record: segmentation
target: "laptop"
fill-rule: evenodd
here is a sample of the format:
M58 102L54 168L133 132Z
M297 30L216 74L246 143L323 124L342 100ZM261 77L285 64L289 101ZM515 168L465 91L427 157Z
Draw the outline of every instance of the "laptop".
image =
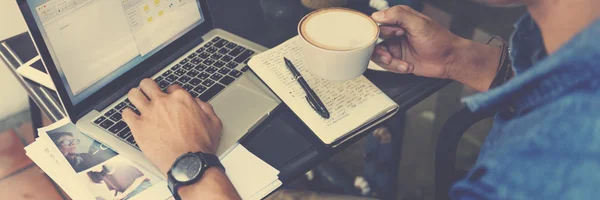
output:
M123 109L129 107L138 112L127 98L127 92L138 85L143 78L150 77L163 89L178 83L193 96L210 103L223 123L223 134L217 156L223 156L239 139L259 125L281 102L248 67L246 63L251 56L266 50L266 48L236 35L214 27L206 0L17 0L38 52L56 88L59 98L72 122L83 132L128 158L147 166L152 166L143 155L121 115Z

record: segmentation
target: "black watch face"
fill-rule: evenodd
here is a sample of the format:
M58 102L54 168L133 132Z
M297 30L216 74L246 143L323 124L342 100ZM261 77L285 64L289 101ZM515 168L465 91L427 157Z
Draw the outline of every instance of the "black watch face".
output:
M171 171L171 173L174 179L180 182L186 182L191 180L199 174L203 165L202 161L197 155L191 154L186 154L178 160L174 167Z

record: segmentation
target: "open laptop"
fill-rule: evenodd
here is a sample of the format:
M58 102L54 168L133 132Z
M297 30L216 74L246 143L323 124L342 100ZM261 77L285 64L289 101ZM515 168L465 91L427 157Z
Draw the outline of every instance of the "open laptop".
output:
M282 102L247 68L246 63L251 56L267 49L259 45L225 31L214 28L206 0L17 0L39 54L56 87L60 99L71 120L83 132L129 158L148 166L152 166L144 157L121 116L122 110L127 107L137 110L126 97L129 90L138 86L142 78L151 77L164 89L173 84L179 84L194 96L211 103L224 125L223 134L218 153L220 157L243 136L268 116Z

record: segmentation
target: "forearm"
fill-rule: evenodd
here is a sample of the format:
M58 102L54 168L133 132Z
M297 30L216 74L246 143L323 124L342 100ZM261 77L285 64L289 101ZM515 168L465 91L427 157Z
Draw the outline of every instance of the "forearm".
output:
M456 59L450 70L449 78L469 86L479 91L487 91L496 75L499 63L501 48L470 40L462 39L456 43L457 46Z
M239 195L228 178L223 170L218 168L213 167L208 169L203 175L199 181L192 185L184 186L179 189L180 196L183 200L188 199L221 199L234 200L241 199Z

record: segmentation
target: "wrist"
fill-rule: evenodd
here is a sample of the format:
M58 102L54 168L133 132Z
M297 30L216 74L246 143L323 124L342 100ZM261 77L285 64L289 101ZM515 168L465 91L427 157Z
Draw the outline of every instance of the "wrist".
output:
M172 150L171 153L166 154L171 156L169 156L163 157L162 162L160 163L155 163L155 165L160 166L159 169L163 175L167 176L168 171L170 170L177 159L178 158L183 155L187 153L192 153L201 152L207 154L211 154L216 155L215 150L211 150L214 148L208 148L208 146L197 145L192 147L187 148L183 148L179 150Z
M193 184L183 186L178 189L178 193L182 199L196 199L201 196L205 199L240 199L237 193L231 184L225 172L222 168L212 167L207 169L200 180Z
M495 76L498 68L499 59L500 59L501 48L491 45L489 45L475 41L460 38L454 45L455 51L455 60L450 66L448 78L462 83L471 87L479 91L487 91Z
M211 182L210 179L212 179L216 176L220 176L220 175L225 173L221 168L215 167L211 167L206 170L203 175L196 183L179 187L178 191L181 197L185 196L189 196L188 195L196 190L195 188L204 183L202 182Z

